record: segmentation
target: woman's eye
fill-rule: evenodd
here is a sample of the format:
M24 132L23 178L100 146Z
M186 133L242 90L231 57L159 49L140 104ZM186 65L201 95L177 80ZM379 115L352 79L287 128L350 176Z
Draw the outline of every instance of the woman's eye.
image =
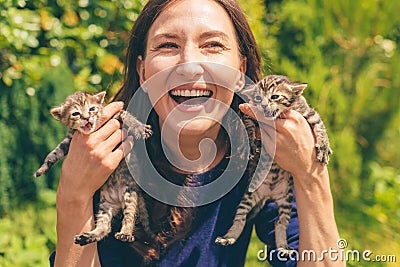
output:
M204 46L205 48L217 51L220 51L224 49L225 47L222 43L214 41L208 43Z
M73 112L72 115L73 116L75 117L80 116L80 112Z
M272 95L271 98L273 100L275 100L279 98L279 95Z
M176 43L170 42L166 42L164 43L163 43L157 46L158 49L165 49L178 48L178 45Z

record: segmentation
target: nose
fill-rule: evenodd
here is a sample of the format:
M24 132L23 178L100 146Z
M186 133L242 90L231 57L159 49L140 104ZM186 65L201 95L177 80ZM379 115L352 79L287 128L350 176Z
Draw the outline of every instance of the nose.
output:
M180 64L177 66L176 71L177 74L189 79L191 79L195 77L204 73L204 70L201 61L203 60L203 56L201 52L194 43L189 42L189 43L184 46L181 52L181 57Z
M186 62L181 64L176 67L176 73L181 76L188 79L192 79L204 73L204 70L202 66L201 67L201 62Z

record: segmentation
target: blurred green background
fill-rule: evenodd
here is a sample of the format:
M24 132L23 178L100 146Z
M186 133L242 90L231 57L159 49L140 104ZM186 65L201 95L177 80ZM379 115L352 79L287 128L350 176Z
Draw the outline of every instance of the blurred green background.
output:
M395 255L398 265L400 261L400 57L399 49L400 31L400 1L386 0L241 0L263 54L265 74L276 73L287 75L293 80L307 82L309 86L305 93L312 106L316 108L324 119L334 152L329 168L335 203L336 217L341 236L348 241L348 249L371 250L376 255ZM64 136L66 130L49 115L49 108L61 102L67 95L76 90L97 91L107 89L109 97L116 93L121 83L123 61L130 29L145 1L135 0L75 0L0 0L0 266L48 266L48 255L55 249L55 195L61 163L43 177L35 180L32 175L45 156ZM249 248L246 266L269 266L257 260L257 252L265 247L254 236ZM397 266L393 263L348 261L348 266Z

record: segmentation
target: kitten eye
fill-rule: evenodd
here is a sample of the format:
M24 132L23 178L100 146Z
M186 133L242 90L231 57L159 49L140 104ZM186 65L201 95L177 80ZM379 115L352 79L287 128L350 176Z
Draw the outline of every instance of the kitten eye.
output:
M262 97L258 95L256 97L255 95L254 101L258 103L261 102L262 102Z
M96 107L91 107L89 110L89 112L93 112L96 111Z
M72 115L73 116L75 117L80 116L80 112L73 112Z
M272 95L271 98L273 100L275 100L279 98L279 95Z

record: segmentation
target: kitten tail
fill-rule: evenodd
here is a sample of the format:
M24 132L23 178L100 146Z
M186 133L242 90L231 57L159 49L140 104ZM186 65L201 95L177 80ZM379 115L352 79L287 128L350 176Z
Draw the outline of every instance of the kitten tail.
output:
M41 166L34 174L34 176L33 174L34 178L36 178L40 176L47 171L47 168L45 166Z

